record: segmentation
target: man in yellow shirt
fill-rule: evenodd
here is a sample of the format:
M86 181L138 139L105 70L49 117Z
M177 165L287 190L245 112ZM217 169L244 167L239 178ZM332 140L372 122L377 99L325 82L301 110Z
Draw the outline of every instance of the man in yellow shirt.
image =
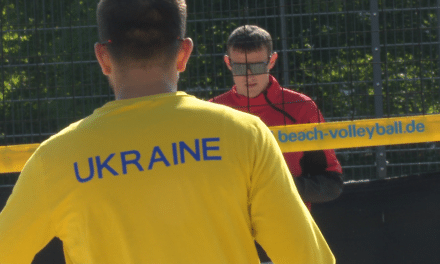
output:
M0 217L0 264L30 263L35 255L55 236L63 241L66 263L259 263L254 243L254 238L262 245L275 263L304 264L335 264L334 257L319 230L299 196L277 143L267 127L256 117L222 106L202 101L177 90L178 73L184 71L193 47L192 40L184 38L186 21L186 6L184 0L100 0L97 13L100 42L94 48L103 73L107 76L117 99L96 110L92 115L71 125L43 143L26 164Z

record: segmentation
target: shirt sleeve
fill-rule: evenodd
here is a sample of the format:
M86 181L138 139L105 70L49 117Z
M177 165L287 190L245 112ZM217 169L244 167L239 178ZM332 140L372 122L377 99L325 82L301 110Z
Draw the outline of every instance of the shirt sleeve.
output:
M31 263L36 254L55 236L50 224L50 215L47 204L47 198L45 182L46 176L43 169L44 163L37 151L27 162L4 208L0 214L0 263Z
M251 221L255 239L265 250L270 258L275 263L301 264L300 263L328 264L335 263L335 259L323 236L300 197L276 140L266 126L261 126L254 142L255 150L254 169L251 177L250 206Z
M296 177L294 180L300 194L305 202L319 203L331 201L339 197L343 189L343 181L342 168L336 156L335 151L331 149L326 150L310 151L304 152L299 164L301 168L301 177ZM324 118L313 100L309 100L301 109L301 123L321 123L325 122Z
M321 112L318 108L313 100L309 100L302 108L300 112L301 112L301 123L324 123L325 121L324 117L323 117ZM318 174L327 174L324 172L333 172L337 173L342 174L342 169L340 164L333 149L328 149L322 151L324 155L322 160L318 162L325 164L325 166L320 166L321 170ZM313 156L318 156L316 155L310 155L315 161L319 158ZM318 153L316 152L309 152L312 153ZM320 157L322 156L317 155Z

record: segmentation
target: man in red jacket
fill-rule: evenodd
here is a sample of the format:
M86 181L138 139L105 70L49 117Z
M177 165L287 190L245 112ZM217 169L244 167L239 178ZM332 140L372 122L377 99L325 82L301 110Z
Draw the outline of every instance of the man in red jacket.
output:
M269 72L274 66L278 56L272 49L272 40L270 34L263 29L253 25L245 25L234 30L228 38L227 47L227 54L223 57L228 68L232 73L235 84L230 91L211 99L210 101L229 106L259 116L267 126L273 126L324 122L324 119L313 100L305 95L288 89L282 88L277 81ZM283 153L301 197L310 211L311 203L319 203L326 202L336 199L341 193L343 188L342 169L336 157L334 150Z
M278 56L273 50L271 35L263 29L253 25L245 25L234 30L229 37L227 44L227 55L223 56L228 69L232 72L235 85L229 91L211 99L210 101L228 106L259 116L267 126L273 126L324 122L324 119L313 100L305 95L288 89L282 88L277 81L269 72L274 66ZM326 202L336 199L343 191L342 169L336 157L334 150L320 150L315 151L283 153L299 193L309 210L311 209L311 203L319 203ZM270 259L260 245L256 243L258 254L262 262L269 262Z

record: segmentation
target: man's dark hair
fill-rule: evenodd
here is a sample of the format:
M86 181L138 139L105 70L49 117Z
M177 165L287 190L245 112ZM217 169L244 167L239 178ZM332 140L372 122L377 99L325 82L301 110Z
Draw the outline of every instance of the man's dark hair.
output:
M185 34L187 13L185 0L100 0L97 10L97 15L99 38L101 42L108 42L108 48L110 53L117 61L121 62L127 59L138 61L142 61L153 60L165 55L172 58L177 55L179 44L179 39L183 39Z
M265 30L255 25L245 25L235 29L231 34L228 39L227 44L227 53L229 53L231 49L240 51L241 52L251 52L259 50L264 47L268 50L268 55L271 55L273 51L272 39L269 33Z

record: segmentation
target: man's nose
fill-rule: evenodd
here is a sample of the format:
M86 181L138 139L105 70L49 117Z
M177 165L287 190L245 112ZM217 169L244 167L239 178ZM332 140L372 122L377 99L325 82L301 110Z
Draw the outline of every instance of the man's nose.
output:
M249 77L253 76L253 74L251 70L249 69L247 69L247 77Z

